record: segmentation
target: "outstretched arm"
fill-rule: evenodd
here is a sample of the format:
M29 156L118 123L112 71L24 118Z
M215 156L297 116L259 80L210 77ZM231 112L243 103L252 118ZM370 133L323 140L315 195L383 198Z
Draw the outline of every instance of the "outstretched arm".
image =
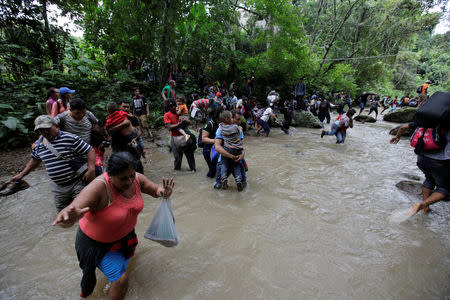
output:
M70 227L88 211L93 211L101 209L107 206L108 199L107 192L105 183L100 180L94 180L89 184L88 184L72 202L72 203L61 211L56 217L52 225L54 226L59 225L62 227Z
M167 178L163 177L163 185L161 186L154 183L144 175L139 173L137 173L138 178L141 185L141 190L142 192L150 195L156 198L162 196L163 194L165 198L169 197L172 193L174 185L173 177L169 179L170 178Z
M40 165L41 161L34 158L31 158L28 162L23 170L18 174L12 177L11 178L9 182L11 182L23 179L25 176L34 170Z
M396 136L393 137L390 141L391 144L397 144L400 139L400 138L404 132L406 132L409 128L409 124L406 124L402 126L398 129Z

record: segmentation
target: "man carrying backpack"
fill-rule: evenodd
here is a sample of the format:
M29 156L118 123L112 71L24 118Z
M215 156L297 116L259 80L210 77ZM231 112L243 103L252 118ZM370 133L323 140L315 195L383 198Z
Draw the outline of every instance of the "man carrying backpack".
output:
M427 80L424 84L418 87L416 91L419 94L425 94L425 95L427 94L427 90L429 86L429 84L432 82L429 80Z
M414 121L400 127L395 137L390 140L390 144L397 144L402 134L409 129L417 129L411 140L411 145L416 147L414 152L417 154L417 165L425 176L425 180L422 185L422 192L423 202L414 204L412 214L419 212L421 210L425 213L430 211L429 205L442 200L450 195L450 131L448 127L450 111L450 93L437 92L419 109L414 117ZM425 125L429 128L419 127Z
M319 105L318 108L318 117L321 122L323 122L326 117L328 125L330 122L330 112L331 106L328 100L324 99L322 100L321 100Z

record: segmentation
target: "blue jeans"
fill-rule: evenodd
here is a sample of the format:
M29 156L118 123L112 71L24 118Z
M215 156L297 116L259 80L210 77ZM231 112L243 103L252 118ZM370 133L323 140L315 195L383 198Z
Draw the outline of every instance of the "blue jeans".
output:
M210 145L205 145L203 148L203 155L206 162L208 166L209 170L206 176L210 178L214 178L216 174L216 170L217 160L214 162L211 161L211 149Z
M346 131L337 131L336 134L337 142L335 143L339 144L344 143L346 136Z
M268 135L270 131L270 127L269 127L268 123L259 118L258 117L257 121L259 125L263 128L263 132Z
M222 182L227 179L228 176L232 171L235 178L236 183L241 182L242 182L241 162L234 162L232 159L228 158L222 156L221 175L221 182ZM229 172L230 169L230 173Z
M223 157L222 156L222 160L218 162L217 163L216 167L217 171L217 174L214 186L221 186L221 173L223 161ZM245 187L247 184L247 180L244 163L242 159L239 163L239 165L241 169L242 182ZM230 170L230 168L227 172L227 176L228 176L235 170Z
M326 133L328 135L336 135L337 141L336 143L339 144L344 143L346 136L346 131L338 131L339 127L334 123L333 122L331 130Z

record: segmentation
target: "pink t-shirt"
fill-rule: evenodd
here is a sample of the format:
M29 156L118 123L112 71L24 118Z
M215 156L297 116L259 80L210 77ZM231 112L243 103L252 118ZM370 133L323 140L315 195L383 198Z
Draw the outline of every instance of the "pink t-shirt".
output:
M126 198L110 183L108 174L105 172L103 175L111 194L112 201L110 205L98 211L88 212L79 220L79 225L82 231L89 237L99 242L110 243L120 240L135 228L138 214L142 211L144 205L139 181L137 175L134 180L135 194L132 198Z

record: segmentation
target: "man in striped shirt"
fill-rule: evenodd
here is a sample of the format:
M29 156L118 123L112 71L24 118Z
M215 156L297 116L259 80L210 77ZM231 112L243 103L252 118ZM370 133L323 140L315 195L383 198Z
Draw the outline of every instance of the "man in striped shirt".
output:
M69 205L78 194L95 176L95 153L91 146L75 135L64 131L59 130L56 120L47 115L41 115L36 118L35 123L35 130L42 136L36 141L35 146L31 154L31 158L23 170L18 174L12 177L10 181L20 180L39 166L43 160L47 173L51 180L51 188L54 195L54 202L57 210L59 211ZM80 158L87 157L87 171L82 175L77 174L78 166L73 166L73 158Z

